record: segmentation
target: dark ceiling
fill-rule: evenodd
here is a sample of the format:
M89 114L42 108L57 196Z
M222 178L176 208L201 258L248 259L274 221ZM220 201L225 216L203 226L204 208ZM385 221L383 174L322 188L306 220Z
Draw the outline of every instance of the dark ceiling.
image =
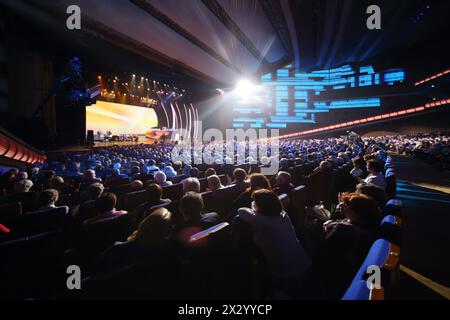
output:
M150 61L171 70L172 74L182 74L214 86L232 86L242 77L261 74L293 62L298 69L305 70L334 67L346 63L372 60L381 63L401 63L407 61L412 63L424 55L435 57L432 62L444 64L448 52L443 44L446 38L438 39L449 32L450 1L396 0L371 1L361 0L154 0L40 0L16 1L0 0L2 4L23 18L51 31L61 38L86 47L94 54L105 56L105 43L138 56L144 61ZM66 7L73 4L80 6L82 15L82 28L78 32L65 29ZM381 8L382 30L367 30L367 7L374 4ZM127 57L123 54L124 64Z

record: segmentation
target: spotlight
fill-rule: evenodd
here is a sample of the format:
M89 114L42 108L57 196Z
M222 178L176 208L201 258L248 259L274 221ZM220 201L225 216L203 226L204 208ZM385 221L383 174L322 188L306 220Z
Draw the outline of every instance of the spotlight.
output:
M258 86L251 82L251 81L247 79L243 79L238 82L234 91L238 96L245 100L246 100L254 96L258 88Z

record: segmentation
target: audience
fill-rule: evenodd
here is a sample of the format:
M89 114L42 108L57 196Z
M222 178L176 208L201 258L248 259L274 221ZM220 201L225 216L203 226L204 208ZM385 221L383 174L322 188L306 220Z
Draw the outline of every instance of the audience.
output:
M104 192L100 197L95 200L94 206L97 211L97 215L83 222L85 224L90 224L98 222L112 218L126 213L128 212L120 210L118 211L114 209L117 203L117 198L114 193Z
M250 207L252 202L252 193L257 190L262 189L271 189L270 186L270 182L267 178L267 177L261 174L253 173L255 174L250 175L250 187L240 195L238 197L234 202L234 205L236 209L243 207Z
M193 192L200 193L201 190L199 189L201 188L199 180L197 178L189 177L191 178L187 178L182 181L183 189L183 194L185 194L188 192Z
M295 187L291 182L291 176L288 172L280 171L279 171L276 176L276 184L274 188L273 187L273 192L274 192L278 195L287 194L288 196Z
M69 207L67 206L57 206L54 204L58 201L59 195L58 190L54 189L49 189L45 190L39 194L39 211L43 211L51 209L64 208L66 214L70 213L69 212Z
M220 189L224 187L221 183L220 178L216 175L211 175L207 177L208 186L207 191L215 192Z
M276 194L266 189L260 189L252 192L252 197L253 201L250 208L240 208L238 211L238 217L250 225L254 233L254 241L263 253L271 273L282 287L291 287L292 281L299 285L298 281L307 276L312 261L298 240L293 226L287 214L282 210L282 206Z
M163 191L160 185L156 184L151 184L146 188L147 194L147 201L141 204L134 210L133 214L136 221L140 222L145 216L150 208L154 206L166 204L170 203L172 201L169 199L162 199Z
M384 189L386 189L387 183L385 177L383 173L383 165L377 160L371 160L367 161L367 170L370 174L363 180L362 181L366 183L370 183L378 186Z
M167 178L165 173L162 171L156 171L154 174L154 178L156 183L160 185L162 187L173 185L171 181L166 181Z

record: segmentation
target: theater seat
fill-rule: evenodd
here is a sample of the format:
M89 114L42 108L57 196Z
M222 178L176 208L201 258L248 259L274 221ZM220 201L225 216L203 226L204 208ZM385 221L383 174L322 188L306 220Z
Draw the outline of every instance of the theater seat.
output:
M397 189L396 182L396 178L395 171L392 169L387 169L385 175L386 182L387 184L386 189L386 193L389 199L391 199L395 198L396 194L396 187Z
M21 218L22 214L22 207L20 202L17 202L13 203L8 203L0 205L0 223L2 224L9 225L17 223L17 221Z
M71 217L66 213L67 207L59 207L57 208L50 208L50 209L34 211L23 214L21 221L22 227L22 231L28 234L32 234L41 232L45 232L63 229L65 229L69 226L71 221Z
M163 198L167 198L173 201L177 201L180 200L183 195L183 185L180 183L176 184L175 184L168 186L166 186L162 188L163 192Z
M302 185L297 187L292 191L290 196L291 204L291 208L290 212L288 211L289 216L296 230L298 230L304 226L306 218L306 214L307 196L306 187Z
M350 297L352 292L361 293L362 289L357 287L359 286L361 280L365 282L369 275L367 273L369 266L376 266L380 268L381 274L381 286L385 288L385 290L391 290L395 285L399 268L399 260L400 250L397 246L384 239L380 239L375 241L370 250L366 258L354 278L347 292L343 297Z
M382 287L379 289L374 288L370 288L365 280L359 280L352 283L341 300L384 300L384 290Z
M141 190L139 191L131 192L124 195L123 198L123 208L128 212L133 212L140 204L145 203L148 199L148 191L146 190Z

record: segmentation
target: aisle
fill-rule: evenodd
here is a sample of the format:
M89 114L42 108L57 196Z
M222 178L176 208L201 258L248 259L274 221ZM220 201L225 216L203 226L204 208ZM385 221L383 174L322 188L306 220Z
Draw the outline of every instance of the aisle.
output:
M408 268L446 287L450 287L450 176L449 172L442 173L422 161L394 154L394 164L398 180L397 197L404 203L402 256L401 263ZM441 297L422 285L418 286L409 276L402 275L402 296L406 298L418 298L425 294L425 299L432 299Z

